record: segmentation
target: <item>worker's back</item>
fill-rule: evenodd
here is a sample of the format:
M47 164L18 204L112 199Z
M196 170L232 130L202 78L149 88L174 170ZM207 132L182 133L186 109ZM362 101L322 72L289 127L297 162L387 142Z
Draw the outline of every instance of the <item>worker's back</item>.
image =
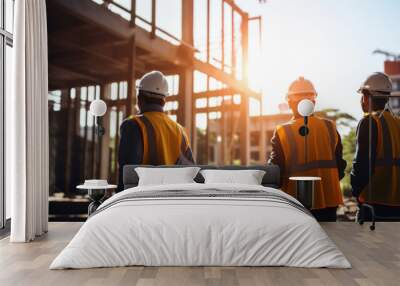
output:
M189 148L189 142L184 130L179 124L172 120L169 116L162 112L146 112L141 115L130 118L138 123L140 128L143 142L143 153L142 164L159 165L188 164L192 163L191 152L189 157L186 155Z
M308 124L309 132L307 136L307 161L305 161L305 138L299 134L299 130L304 123L302 118L296 118L283 125L277 127L277 133L285 159L282 190L294 196L296 188L294 182L288 179L292 176L312 176L321 177L321 181L317 181L315 185L315 200L314 205L316 209L331 207L335 207L342 203L342 198L339 181L339 174L335 154L336 147L339 139L336 130L335 125L332 121L314 116L308 117Z
M395 118L390 112L386 111L381 114L373 114L372 117L376 124L377 128L377 135L376 150L373 175L371 181L371 187L368 183L362 193L361 200L365 199L367 202L372 203L393 206L400 206L400 119Z

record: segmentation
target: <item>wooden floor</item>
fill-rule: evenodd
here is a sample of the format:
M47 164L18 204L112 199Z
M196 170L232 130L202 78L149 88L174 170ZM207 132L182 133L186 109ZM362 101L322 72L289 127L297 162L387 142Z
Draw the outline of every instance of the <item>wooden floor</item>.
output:
M324 223L323 227L344 253L352 264L353 268L348 270L328 269L310 269L279 267L138 267L110 268L79 270L48 270L49 264L73 236L80 227L82 223L50 223L49 233L31 243L25 244L10 244L7 237L0 241L0 286L35 285L69 286L82 285L138 285L142 286L165 285L169 286L188 285L253 285L257 286L268 285L400 285L400 223L379 223L375 232L369 230L368 225L360 226L353 223L342 222L340 223Z

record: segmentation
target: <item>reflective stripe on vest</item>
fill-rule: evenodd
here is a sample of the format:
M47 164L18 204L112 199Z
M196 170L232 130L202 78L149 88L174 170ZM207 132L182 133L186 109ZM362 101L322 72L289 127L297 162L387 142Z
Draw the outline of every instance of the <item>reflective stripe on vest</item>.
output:
M154 129L151 123L145 116L141 115L136 118L139 120L143 123L146 129L147 133L148 154L148 160L149 160L148 164L153 165L159 165L157 161L158 156L157 155L157 149L155 143L156 142L155 133Z
M376 124L378 137L377 136L376 153L375 166L371 181L363 190L360 199L371 203L394 206L400 206L400 120L393 117L390 113L385 111L378 116L376 113L371 115Z
M291 160L289 166L285 166L290 173L295 172L301 172L313 169L324 168L337 168L337 164L335 156L335 131L331 123L330 125L328 121L324 121L328 131L331 145L332 159L330 160L315 160L308 162L300 164L297 161L294 154L298 154L297 146L295 138L293 132L292 128L288 125L283 126L283 127L288 138L288 142L290 150L292 156L290 156Z
M189 161L184 155L189 148L189 143L183 128L177 123L171 120L166 114L159 112L147 112L142 115L132 117L138 124L141 130L141 133L143 137L143 159L142 164L159 165L188 164L193 164L193 162Z
M390 133L386 122L383 115L379 119L381 125L383 138L382 137L383 147L383 159L386 161L390 161L392 158L392 146L390 137Z
M284 165L284 172L282 175L282 189L290 195L295 195L296 184L288 178L292 176L314 176L321 177L322 180L315 183L315 195L314 208L319 209L329 207L335 207L343 203L339 180L339 173L337 168L336 155L336 148L338 140L337 132L333 122L314 116L309 118L309 126L310 132L307 138L308 146L308 157L306 163L304 156L304 147L305 139L297 132L303 124L302 119L296 119L277 128L277 132L280 139L281 145L285 160Z
M383 158L377 159L375 165L378 166L400 166L400 158L393 158L393 154L391 138L389 128L386 121L385 122L384 116L380 116L379 119L382 129L382 133L383 151L384 155Z

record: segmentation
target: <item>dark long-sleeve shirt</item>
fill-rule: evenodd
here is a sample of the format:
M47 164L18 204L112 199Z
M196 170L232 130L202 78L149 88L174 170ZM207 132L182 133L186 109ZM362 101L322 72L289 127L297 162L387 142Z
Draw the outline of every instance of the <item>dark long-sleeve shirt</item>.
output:
M120 139L118 153L119 175L119 180L118 191L123 191L123 167L126 165L138 165L142 163L143 155L143 141L141 131L139 126L137 122L133 120L126 120L121 124L120 131Z
M369 181L369 116L365 116L359 123L357 128L356 137L356 143L357 141L355 156L353 161L353 165L351 173L351 183L353 196L358 197L362 191L367 185ZM371 162L372 174L374 174L376 154L377 138L377 125L375 120L371 120L371 154Z
M285 172L285 155L278 135L277 134L276 129L271 140L272 147L272 151L270 155L269 163L275 164L279 166L281 170L281 174ZM343 150L343 146L342 146L340 134L337 131L338 139L338 144L336 145L335 154L336 161L340 180L344 177L345 173L345 169L347 164L345 160L344 160L342 156Z
M120 139L118 153L119 176L118 191L123 191L123 167L126 165L140 165L143 160L143 140L141 131L139 126L137 122L133 120L126 120L121 124L120 131ZM194 164L194 161L191 149L189 147L184 155L186 161L181 164ZM149 111L163 112L162 106L153 105L149 105L143 108L143 112L151 112Z

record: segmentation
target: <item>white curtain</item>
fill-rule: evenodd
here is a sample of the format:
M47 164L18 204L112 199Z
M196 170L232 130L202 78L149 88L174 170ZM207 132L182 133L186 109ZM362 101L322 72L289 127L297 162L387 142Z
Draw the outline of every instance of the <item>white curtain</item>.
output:
M14 60L13 85L13 94L6 101L8 111L6 116L7 132L8 139L6 145L7 154L6 161L9 176L7 186L11 188L12 197L11 226L11 233L10 242L26 242L30 241L46 232L48 228L48 209L49 173L48 155L49 151L48 126L48 69L47 46L47 29L45 0L17 0L15 4Z

